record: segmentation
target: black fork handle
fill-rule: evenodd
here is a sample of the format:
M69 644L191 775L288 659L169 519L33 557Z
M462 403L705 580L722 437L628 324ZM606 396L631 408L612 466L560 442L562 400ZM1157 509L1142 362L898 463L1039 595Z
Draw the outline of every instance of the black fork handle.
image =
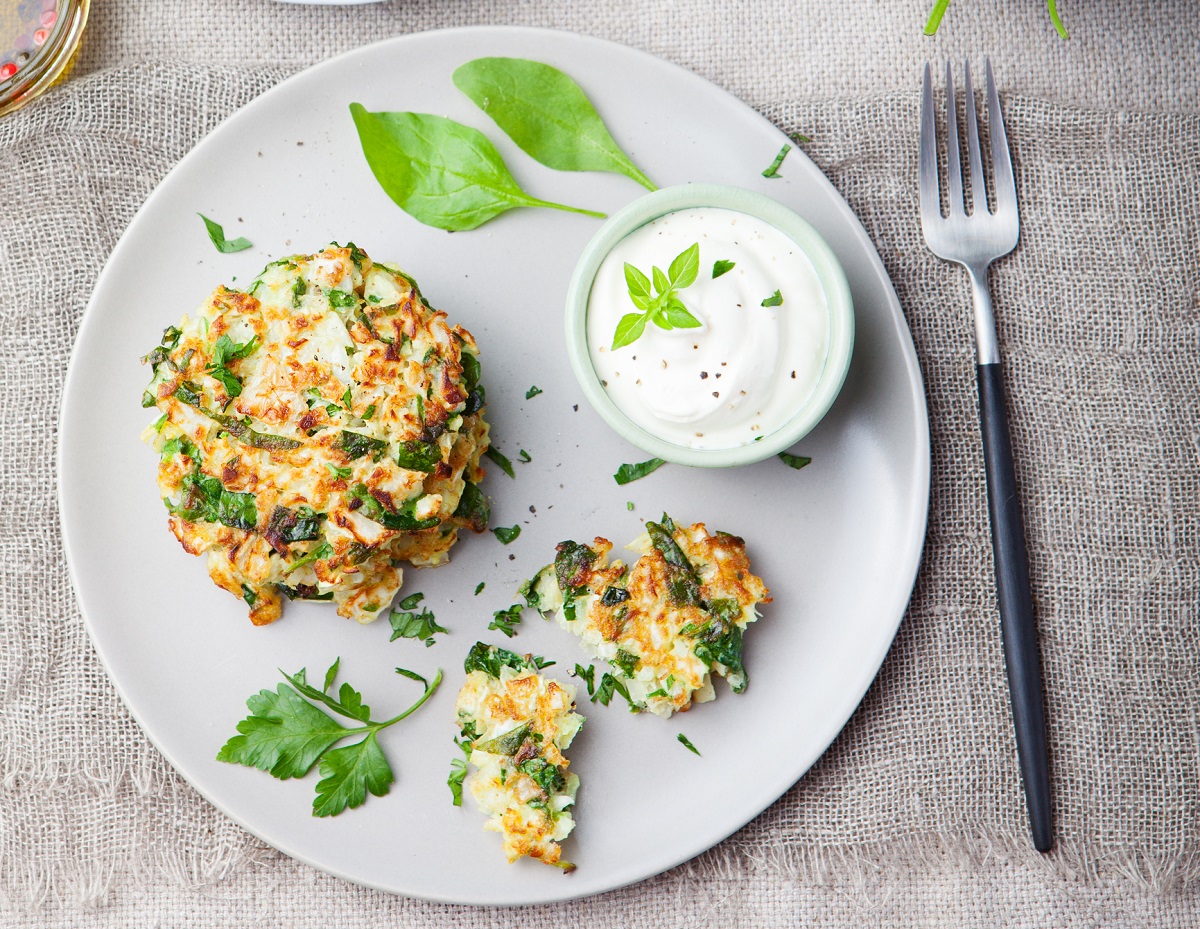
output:
M1050 851L1053 841L1043 689L1036 626L1033 611L1024 528L1017 492L1000 364L978 364L977 369L981 424L996 581L1003 643L1019 760L1034 846L1040 852Z

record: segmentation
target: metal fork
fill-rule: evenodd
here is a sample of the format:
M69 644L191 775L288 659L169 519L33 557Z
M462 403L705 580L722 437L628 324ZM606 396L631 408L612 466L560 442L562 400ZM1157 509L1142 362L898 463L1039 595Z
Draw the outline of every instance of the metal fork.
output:
M969 62L965 66L965 123L972 210L966 212L957 122L956 98L951 65L946 66L946 121L949 216L943 216L940 197L936 123L930 65L924 68L919 159L921 225L927 245L938 257L961 264L969 274L973 297L981 429L1001 626L1019 759L1034 845L1040 851L1048 851L1053 844L1041 672L1030 586L1024 528L1017 495L995 323L987 278L990 263L1014 250L1020 233L1015 183L1003 119L990 62L985 61L987 105L995 212L989 210Z

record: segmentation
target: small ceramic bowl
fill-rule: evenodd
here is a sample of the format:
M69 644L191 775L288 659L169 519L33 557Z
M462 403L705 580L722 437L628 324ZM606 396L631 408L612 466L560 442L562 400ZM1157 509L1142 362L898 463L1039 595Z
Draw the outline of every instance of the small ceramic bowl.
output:
M569 285L566 304L566 342L571 365L589 403L619 435L651 455L679 464L700 467L734 467L759 461L788 449L813 429L829 409L842 386L850 364L854 335L854 314L849 288L843 269L825 240L802 217L770 198L751 191L723 185L691 184L662 189L637 199L610 217L584 249ZM742 212L770 224L794 242L810 261L823 289L829 311L828 344L823 366L811 395L783 425L754 442L729 448L696 448L678 445L653 434L631 420L610 397L592 363L587 337L587 313L592 284L605 258L618 243L641 226L674 211L708 207Z

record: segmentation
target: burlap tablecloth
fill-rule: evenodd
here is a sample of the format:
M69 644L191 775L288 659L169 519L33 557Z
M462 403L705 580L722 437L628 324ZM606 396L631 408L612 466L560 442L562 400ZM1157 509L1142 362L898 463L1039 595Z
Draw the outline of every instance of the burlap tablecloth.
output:
M999 19L994 2L952 6L945 36L921 46L922 3L838 5L650 3L558 8L512 0L473 7L391 4L345 11L236 0L97 3L87 49L72 80L0 124L0 494L7 529L0 535L0 924L50 926L721 926L1200 925L1200 635L1198 612L1200 262L1200 128L1193 75L1174 72L1173 54L1196 46L1199 17L1189 2L1159 5L1162 29L1121 21L1119 2L1075 10L1073 45L1045 36L1044 10L1034 2ZM783 800L715 850L647 883L575 904L504 911L448 907L386 896L335 880L274 852L211 809L167 766L126 713L94 655L73 600L59 539L54 484L55 420L68 353L93 282L122 229L165 172L220 120L305 62L372 38L457 22L515 22L571 27L649 48L727 85L781 126L812 137L806 148L860 215L883 257L911 326L927 385L933 444L932 502L924 560L908 615L876 683L836 744ZM1006 111L1022 197L1022 245L992 272L1043 647L1058 845L1048 857L1031 851L1020 790L994 598L965 277L931 257L920 240L915 191L916 61L961 47L991 49L1007 88ZM802 51L820 46L824 29L826 56L809 70ZM1132 72L1106 57L1119 49Z

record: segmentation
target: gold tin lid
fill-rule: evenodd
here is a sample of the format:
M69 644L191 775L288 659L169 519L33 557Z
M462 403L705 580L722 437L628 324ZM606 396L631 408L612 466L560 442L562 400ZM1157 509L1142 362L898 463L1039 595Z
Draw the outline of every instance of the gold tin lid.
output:
M0 115L17 109L65 76L78 49L88 13L90 0L0 0Z

